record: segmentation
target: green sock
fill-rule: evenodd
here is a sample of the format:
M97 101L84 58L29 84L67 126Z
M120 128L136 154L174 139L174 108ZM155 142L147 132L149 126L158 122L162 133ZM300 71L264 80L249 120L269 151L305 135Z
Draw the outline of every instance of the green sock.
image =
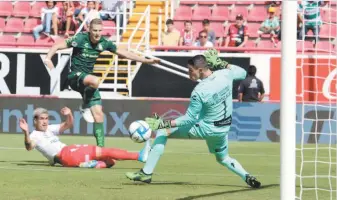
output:
M103 123L94 123L94 133L96 140L96 142L97 146L102 147L104 147L104 130Z

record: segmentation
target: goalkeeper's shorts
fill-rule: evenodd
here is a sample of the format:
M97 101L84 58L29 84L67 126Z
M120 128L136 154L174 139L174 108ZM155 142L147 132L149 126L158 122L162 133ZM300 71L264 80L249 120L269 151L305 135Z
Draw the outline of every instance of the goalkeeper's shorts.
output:
M98 89L95 89L88 86L84 85L83 81L87 75L90 75L88 73L80 72L72 72L68 75L68 79L70 87L75 91L79 92L81 94L83 101L83 108L89 108L95 105L102 105L101 97Z
M215 156L225 157L228 153L228 134L227 132L218 134L214 134L206 132L205 131L202 127L197 124L196 124L192 126L186 126L173 128L169 129L165 129L158 131L157 136L161 134L165 134L166 133L168 137L179 138L204 139L205 140L208 147L210 153L217 155Z
M69 145L71 146L66 146L62 149L58 158L58 160L62 166L67 167L78 167L80 163L85 162L87 162L91 160L95 160L97 159L96 152L96 146L90 145Z

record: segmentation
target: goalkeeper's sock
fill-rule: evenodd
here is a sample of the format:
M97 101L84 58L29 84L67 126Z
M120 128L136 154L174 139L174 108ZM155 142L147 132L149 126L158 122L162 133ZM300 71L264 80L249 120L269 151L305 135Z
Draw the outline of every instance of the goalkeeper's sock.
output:
M246 181L246 175L249 174L242 166L238 161L228 156L227 156L222 160L218 160L218 162L222 165L226 167L233 172L238 175L245 181Z
M100 160L138 160L139 154L140 153L129 152L125 150L114 148L100 148L102 149L101 153Z
M94 123L94 133L96 140L96 142L97 146L102 147L104 147L104 128L103 123Z
M158 130L157 133L156 138L153 144L145 165L142 170L143 170L144 173L149 175L153 173L154 169L156 166L159 160L161 155L163 154L164 150L167 140L167 135L166 130Z

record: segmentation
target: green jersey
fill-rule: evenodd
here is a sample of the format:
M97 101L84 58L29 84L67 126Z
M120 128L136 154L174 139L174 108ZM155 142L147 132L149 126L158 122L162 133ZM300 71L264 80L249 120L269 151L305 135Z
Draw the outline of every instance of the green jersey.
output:
M299 4L298 5L298 12L302 14L304 19L305 25L310 26L314 26L321 25L322 23L321 17L320 14L320 6L324 5L323 1L322 0L314 1L310 1L306 0Z
M89 33L79 33L73 37L66 40L66 43L69 48L73 46L73 49L71 61L71 71L74 72L79 72L92 73L96 60L99 56L100 53L104 51L109 51L115 53L117 49L116 45L113 42L101 37L100 41L96 44L93 44L90 40L90 38Z

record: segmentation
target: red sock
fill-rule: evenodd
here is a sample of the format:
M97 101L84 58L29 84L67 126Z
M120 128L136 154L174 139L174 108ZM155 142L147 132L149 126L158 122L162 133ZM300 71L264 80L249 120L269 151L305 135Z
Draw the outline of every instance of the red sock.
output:
M118 160L138 160L139 154L140 153L136 153L128 152L128 151L115 148L100 148L102 149L101 154L101 159L99 160L107 160L111 159Z

